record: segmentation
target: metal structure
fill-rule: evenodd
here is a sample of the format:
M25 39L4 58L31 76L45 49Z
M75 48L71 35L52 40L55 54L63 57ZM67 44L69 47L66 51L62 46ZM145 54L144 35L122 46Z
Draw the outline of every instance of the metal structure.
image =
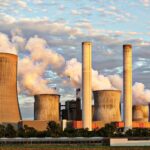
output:
M132 46L130 45L123 45L123 77L124 83L123 81L123 86L124 90L123 88L124 105L124 119L125 127L124 129L125 131L132 128Z
M65 109L62 110L62 119L71 120L81 120L82 118L81 103L81 101L79 97L75 102L75 100L67 101L65 103Z
M17 55L6 53L0 53L0 123L16 123L21 120L21 116L18 102L17 91L17 65L18 59Z
M92 91L92 85L91 87L92 81L92 74L91 76L92 68L92 54L91 56L92 50L92 43L90 42L83 42L82 45L82 101L83 99L82 104L82 114L83 124L83 128L88 128L90 132L92 129L92 93L91 89Z
M134 105L133 108L133 116L132 114L133 118L133 121L142 122L148 122L149 116L149 109L148 105Z
M97 91L93 91L94 97L94 121L102 121L106 123L117 122L121 121L120 107L120 103L121 91L117 90L99 90Z
M60 95L54 94L39 94L34 96L35 100L34 105L34 119L37 120L53 121L57 122L58 124L59 120L59 103Z
M80 145L86 144L87 145L103 145L101 144L107 141L108 143L109 139L110 138L104 137L59 137L55 138L51 137L37 138L39 137L29 138L22 138L19 137L15 138L0 138L0 144L4 145L11 144L28 144L26 145L35 144L55 144L53 145L59 144L68 145L69 142L69 145L79 144Z

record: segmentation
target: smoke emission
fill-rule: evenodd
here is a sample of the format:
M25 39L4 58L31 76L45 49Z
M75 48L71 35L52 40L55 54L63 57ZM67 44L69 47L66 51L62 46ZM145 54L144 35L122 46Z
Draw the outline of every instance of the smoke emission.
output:
M20 56L18 66L18 88L20 93L28 94L29 95L45 93L56 93L56 90L48 86L49 81L43 77L43 75L47 69L51 70L59 75L64 85L71 86L77 88L81 87L82 76L81 72L82 66L80 62L79 63L75 57L71 59L66 61L63 56L50 49L45 39L43 39L37 36L32 37L27 40L23 37L19 31L11 33L11 39L6 35L0 32L0 51L3 52L17 54L17 52ZM106 76L99 74L97 70L92 69L92 90L115 89L123 90L123 79L118 75L112 75ZM150 90L145 89L144 84L140 83L135 83L133 86L133 104L145 104L149 103L150 99Z

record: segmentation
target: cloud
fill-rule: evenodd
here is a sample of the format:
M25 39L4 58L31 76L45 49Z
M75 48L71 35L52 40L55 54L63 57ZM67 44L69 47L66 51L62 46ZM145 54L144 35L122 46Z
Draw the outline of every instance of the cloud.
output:
M149 7L150 5L150 0L140 0L142 4L146 7Z
M80 14L82 13L77 10L71 10L72 15L82 15Z
M44 72L50 67L51 69L56 70L60 68L64 63L64 59L63 57L52 50L48 48L47 42L43 39L36 36L35 37L31 37L27 42L26 47L25 45L25 50L29 52L29 55L19 60L19 71L18 73L19 77L19 81L20 87L22 90L22 92L27 91L28 94L32 94L51 93L56 93L56 91L48 86L48 82L47 80L43 78Z
M14 46L12 42L11 44L11 42L6 34L0 33L0 52L11 53L16 54L17 52L15 45Z
M23 8L27 8L28 6L26 2L22 0L16 0L16 2L19 6Z
M99 12L101 16L104 16L110 18L111 17L115 19L117 21L130 21L131 17L132 19L135 17L128 12L121 10L121 9L114 6L109 6L107 7L103 7L97 8L97 12Z

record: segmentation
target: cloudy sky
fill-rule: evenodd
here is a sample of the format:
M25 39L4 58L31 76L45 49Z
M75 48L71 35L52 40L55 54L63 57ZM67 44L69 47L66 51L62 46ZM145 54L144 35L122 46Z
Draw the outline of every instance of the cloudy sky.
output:
M141 95L138 95L138 100L146 99L144 94L143 88L150 89L150 66L149 68L150 60L150 15L150 0L79 0L12 0L0 0L0 51L5 52L17 53L19 57L18 74L18 83L19 101L23 118L33 118L33 94L53 92L55 87L61 95L61 102L75 98L75 88L80 86L81 80L80 72L81 66L81 41L91 41L93 44L93 67L95 80L103 81L96 85L103 89L109 88L110 85L104 88L101 87L109 82L118 82L121 84L120 78L122 77L122 45L128 43L133 45L133 84L138 81L141 85L135 84L135 90L141 87ZM113 87L117 87L121 89L119 84L112 83ZM146 90L146 94L150 97L149 91ZM109 77L109 81L107 81L107 77Z

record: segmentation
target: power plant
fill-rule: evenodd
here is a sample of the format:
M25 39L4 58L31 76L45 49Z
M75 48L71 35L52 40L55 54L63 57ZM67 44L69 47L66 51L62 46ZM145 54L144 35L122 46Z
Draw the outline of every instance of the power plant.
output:
M123 91L124 107L124 119L125 127L125 131L132 128L132 46L128 44L129 45L123 45Z
M21 116L18 101L17 84L17 68L18 58L16 55L12 54L4 53L0 53L0 122L3 123L7 122L12 123L16 123L21 120Z
M82 114L83 124L83 128L88 128L91 132L92 128L92 72L91 74L92 70L92 43L90 42L83 42L82 45Z
M124 116L122 121L121 116L121 91L115 89L99 90L93 91L94 105L92 105L92 55L92 42L82 42L82 85L81 89L82 93L82 100L80 97L80 89L76 89L76 99L67 100L63 106L60 102L60 95L56 94L47 94L49 93L34 95L35 100L34 105L34 120L21 120L21 116L18 103L17 92L17 62L18 58L16 55L4 53L0 53L0 123L17 123L21 126L27 125L41 131L45 129L49 121L54 121L62 124L63 131L68 125L74 128L86 128L90 131L93 129L102 128L107 124L112 122L116 123L116 127L124 127L124 131L136 127L150 128L149 120L150 118L150 111L149 106L137 105L132 107L132 46L128 44L123 46L123 98ZM63 107L63 109L60 108Z
M148 105L134 105L133 108L133 121L144 122L148 122L149 116L149 109Z
M59 116L59 101L60 95L56 94L41 94L33 96L35 97L34 108L34 119L37 120L53 121L57 122L58 124L60 119Z
M94 121L102 121L106 123L117 122L121 121L120 104L121 91L117 90L100 90L98 91L93 91L94 97Z

